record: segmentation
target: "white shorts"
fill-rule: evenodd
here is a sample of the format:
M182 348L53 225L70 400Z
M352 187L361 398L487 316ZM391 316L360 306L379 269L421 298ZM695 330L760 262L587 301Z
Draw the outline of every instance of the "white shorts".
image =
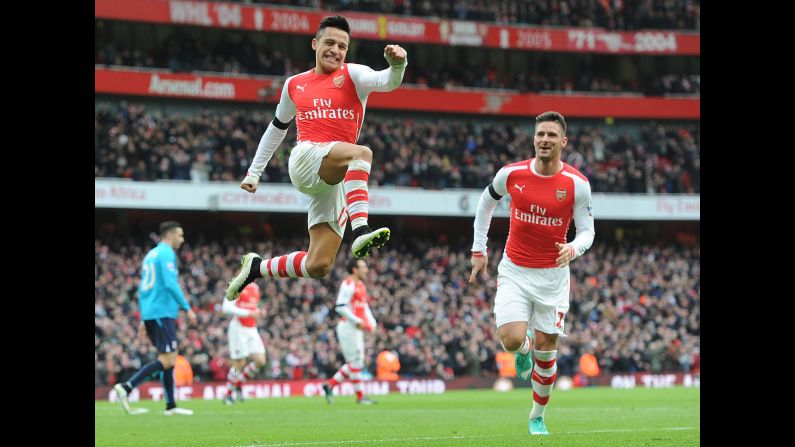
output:
M347 206L342 182L331 186L321 179L318 173L323 159L337 142L316 143L304 141L298 143L292 150L289 157L288 170L292 184L301 192L311 197L308 210L308 229L319 223L328 222L333 230L343 237L346 223L348 219Z
M498 266L497 293L496 292L494 311L498 328L506 323L518 321L526 321L534 329L544 333L566 336L564 332L565 316L569 308L570 280L570 267L538 268L529 268L516 265L504 254L502 259Z
M355 368L364 366L365 352L364 331L357 329L354 325L341 321L336 325L336 332L339 344L343 355L346 361L350 366Z
M243 359L248 357L253 354L265 353L265 347L261 337L256 327L248 327L241 324L236 317L230 323L228 329L228 334L230 358L234 360Z

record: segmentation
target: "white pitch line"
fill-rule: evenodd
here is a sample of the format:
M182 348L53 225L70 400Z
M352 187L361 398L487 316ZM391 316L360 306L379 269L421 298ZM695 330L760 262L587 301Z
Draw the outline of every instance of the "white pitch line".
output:
M670 431L693 430L700 428L698 427L666 427L664 428L642 429L616 429L598 430L576 431L562 432L559 434L581 434L604 433L629 432L658 431Z
M286 447L307 446L330 445L344 445L391 442L410 441L439 440L473 439L482 438L496 438L512 436L514 435L473 435L469 436L452 436L430 437L395 438L381 439L355 440L293 442L270 444L257 444L234 447ZM583 434L606 433L629 432L677 431L698 429L700 427L663 427L665 428L642 429L617 429L595 430L557 432L552 434Z
M316 441L289 443L265 444L258 444L242 446L234 446L237 447L277 447L300 446L354 444L391 442L402 441L437 440L468 439L489 437L491 438L507 436L505 435L474 435L472 436L454 436L432 437L393 438L383 439L353 440L331 441Z

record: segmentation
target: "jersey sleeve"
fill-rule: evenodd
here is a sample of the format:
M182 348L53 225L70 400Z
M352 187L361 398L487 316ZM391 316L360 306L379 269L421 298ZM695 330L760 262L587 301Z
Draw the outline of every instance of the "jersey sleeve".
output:
M576 257L580 256L592 245L595 235L594 219L592 213L592 204L591 191L589 182L579 178L575 178L575 197L573 215L576 231L575 239L568 244L573 248Z
M405 64L401 67L390 67L384 70L376 71L367 66L358 64L348 64L347 69L356 88L360 98L365 98L372 92L388 92L394 90L401 84L405 71Z
M487 246L487 237L494 211L499 201L507 192L507 184L508 172L505 168L501 168L490 185L482 193L477 206L475 220L473 225L474 231L473 243L471 251L478 253L485 253Z
M295 77L291 75L284 83L281 96L275 112L275 117L283 123L288 123L296 116L296 106L289 94L289 83Z
M365 307L365 314L367 321L366 325L367 329L371 329L375 327L377 323L371 310L369 305Z
M272 121L267 127L265 132L261 138L254 157L248 171L248 175L255 175L259 178L275 152L287 134L287 127L281 128L277 128ZM289 81L294 77L290 77L284 84L280 101L276 108L275 117L281 122L287 124L293 119L296 113L296 108L294 103L290 97L288 91Z
M355 283L352 281L344 281L340 287L335 307L335 310L338 314L355 323L362 323L361 319L355 316L350 306L351 300L355 292Z
M164 283L166 289L183 310L190 310L190 307L178 283L178 269L176 263L176 255L172 252L165 256L158 256L158 263Z
M237 306L234 301L230 301L224 298L222 306L222 312L225 314L230 314L239 317L246 317L250 316L250 312L248 309L244 309Z
M492 186L494 190L499 196L503 196L508 194L507 187L507 182L509 175L512 170L507 169L504 167L497 172L492 182Z

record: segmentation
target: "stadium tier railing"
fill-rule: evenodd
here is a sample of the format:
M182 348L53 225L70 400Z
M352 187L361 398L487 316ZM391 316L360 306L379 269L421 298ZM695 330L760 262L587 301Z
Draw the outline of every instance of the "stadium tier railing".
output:
M308 196L300 193L292 185L269 183L254 194L244 192L235 182L213 182L167 181L149 182L118 179L95 178L95 208L231 211L305 213L308 207ZM440 191L416 188L371 186L369 192L370 214L381 215L473 217L482 190L473 189L447 189ZM670 194L662 195L593 193L593 207L596 219L630 220L659 220L700 221L700 194ZM509 217L509 200L500 201L494 217Z

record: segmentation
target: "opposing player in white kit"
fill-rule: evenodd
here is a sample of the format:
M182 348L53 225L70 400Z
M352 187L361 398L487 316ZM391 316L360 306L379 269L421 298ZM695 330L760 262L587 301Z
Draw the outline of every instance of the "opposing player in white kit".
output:
M346 362L323 387L327 402L331 405L333 387L347 379L353 384L358 404L372 404L377 403L364 396L361 383L361 372L364 367L365 352L364 331L371 332L376 328L376 322L368 304L368 297L363 280L366 276L369 270L364 260L354 258L349 261L347 267L349 275L341 284L336 303L335 310L341 317L336 328L336 332L339 344Z
M549 435L544 422L544 414L556 376L557 369L556 360L558 336L564 336L564 320L569 307L570 275L568 264L591 246L595 235L591 206L591 194L589 182L580 172L560 160L561 151L567 144L565 119L558 112L546 112L536 117L534 143L536 158L507 165L498 171L493 181L484 191L479 201L474 224L471 282L475 280L479 271L485 269L488 263L486 248L487 236L494 209L501 198L507 194L511 197L509 234L502 259L498 267L497 290L494 309L498 334L506 351L515 352L517 373L524 379L531 379L533 391L533 404L528 423L528 432L533 435ZM573 217L577 233L573 241L566 243L566 234ZM532 319L534 331L527 330Z
M266 352L264 344L257 328L257 318L264 315L263 309L257 307L260 300L260 290L256 283L248 284L235 301L224 300L222 309L224 314L230 314L234 316L229 324L228 331L229 352L232 364L227 376L227 394L224 400L225 405L233 405L235 390L238 394L238 398L242 400L241 387L242 383L254 377L266 362ZM252 360L246 364L247 359Z
M391 67L377 72L364 65L344 63L350 41L348 21L340 15L322 19L311 47L316 51L316 68L290 77L285 82L275 116L262 138L247 175L241 184L241 188L252 193L256 191L261 173L286 134L290 122L295 116L297 129L297 143L289 156L289 173L291 181L298 190L310 196L308 215L310 244L307 252L300 251L264 260L255 252L243 256L241 272L231 281L226 293L227 299L234 300L246 284L259 277L323 277L329 273L341 243L346 223L350 219L353 235L352 251L355 257L368 257L371 248L380 247L390 238L388 227L370 231L368 224L369 209L367 185L372 161L372 150L357 144L369 93L393 91L401 84L407 63L406 51L398 45L386 45L384 55Z

